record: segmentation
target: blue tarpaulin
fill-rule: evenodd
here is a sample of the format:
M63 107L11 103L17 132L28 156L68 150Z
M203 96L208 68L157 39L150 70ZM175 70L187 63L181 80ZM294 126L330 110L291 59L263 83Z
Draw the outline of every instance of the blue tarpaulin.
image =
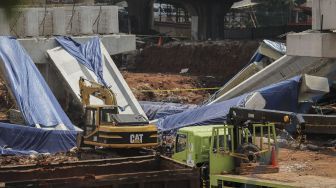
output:
M76 146L77 131L59 130L47 130L43 129L19 125L4 123L0 123L0 154L28 154L37 152L40 153L52 153L69 151L72 148Z
M15 38L0 36L0 57L1 61L0 65L4 75L3 76L12 93L21 112L26 122L30 126L34 126L38 124L43 127L53 127L57 125L64 124L68 130L75 130L74 126L69 119L63 110L34 63L25 50Z
M94 38L85 43L81 44L77 42L70 37L64 36L58 36L57 38L56 36L56 41L70 54L74 57L75 57L78 62L82 64L90 70L95 73L96 77L97 75L98 82L106 86L108 86L103 77L102 58L102 56L100 44L100 40L98 37L94 37Z
M224 101L219 103L215 103L210 105L203 106L180 113L162 118L158 120L157 125L159 130L163 132L175 130L184 127L188 126L201 125L218 124L222 124L226 121L226 117L228 113L230 108L234 106L239 106L244 107L245 102L248 98L254 92L245 94L229 100ZM266 104L265 109L269 109L276 110L297 112L298 108L298 97L299 91L300 75L291 79L274 84L263 88L257 91L265 98Z
M270 40L263 40L263 43L270 47L272 49L280 53L281 54L285 55L286 53L286 45L284 43L272 41ZM254 54L250 60L248 64L250 64L254 62L260 62L265 56L262 54L260 54L259 49L254 53Z
M189 104L170 103L162 102L153 102L145 101L141 101L139 102L141 106L149 120L153 120L166 117L167 116L175 114L180 113L189 109L193 109L193 108L197 107L197 105Z
M280 42L277 42L269 40L263 40L264 43L271 48L284 55L286 54L286 51L287 49L285 44Z
M13 95L26 123L26 126L3 123L0 123L0 143L1 151L9 151L21 154L29 150L33 150L37 152L49 152L51 153L69 150L76 145L76 129L65 113L30 57L24 49L15 38L10 37L0 36L0 64L2 72L2 76L5 80L9 89ZM34 127L37 125L51 130L47 130ZM56 127L63 130L55 130ZM11 150L4 148L11 148Z

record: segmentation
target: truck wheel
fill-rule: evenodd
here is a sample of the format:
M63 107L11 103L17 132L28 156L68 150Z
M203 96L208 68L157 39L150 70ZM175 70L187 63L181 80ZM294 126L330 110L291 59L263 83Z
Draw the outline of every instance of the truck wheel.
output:
M236 166L240 166L241 163L256 163L258 161L259 155L258 157L255 153L260 151L260 150L256 145L249 143L245 143L241 145L240 145L237 150L238 153L243 154L247 156L248 160L239 158L236 158Z

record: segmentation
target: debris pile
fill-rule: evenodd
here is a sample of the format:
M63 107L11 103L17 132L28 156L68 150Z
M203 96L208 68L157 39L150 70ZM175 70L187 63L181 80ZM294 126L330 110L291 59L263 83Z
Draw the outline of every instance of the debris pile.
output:
M3 166L7 166L28 165L46 165L51 164L68 162L77 161L79 160L76 155L73 154L75 153L65 153L47 154L36 154L26 155L20 156L21 155L8 156L0 156L0 165Z

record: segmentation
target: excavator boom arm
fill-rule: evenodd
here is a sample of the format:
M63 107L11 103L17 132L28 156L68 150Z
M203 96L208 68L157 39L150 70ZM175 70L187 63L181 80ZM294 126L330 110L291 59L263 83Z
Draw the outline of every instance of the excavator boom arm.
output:
M103 100L105 105L112 105L117 106L117 103L115 94L108 88L102 85L92 81L86 80L84 78L80 78L79 83L80 90L80 94L82 101L82 103L86 106L90 105L90 96L94 96L102 100ZM92 85L87 85L86 82L88 82Z

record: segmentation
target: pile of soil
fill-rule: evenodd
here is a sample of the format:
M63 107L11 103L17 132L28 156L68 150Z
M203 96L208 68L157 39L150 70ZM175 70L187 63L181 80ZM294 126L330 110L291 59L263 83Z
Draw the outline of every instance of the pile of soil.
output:
M203 75L220 76L228 79L233 76L238 72L247 64L259 46L259 41L246 41L226 40L224 41L189 42L177 42L169 43L160 47L158 46L150 46L145 48L136 56L135 70L139 72L151 72L174 73L178 73L183 69L188 69L188 73L199 76Z
M164 102L187 103L198 104L204 101L211 94L217 90L181 91L154 91L157 90L179 90L201 88L209 88L214 87L221 86L222 82L217 79L213 77L192 76L176 74L147 73L140 73L122 72L125 79L129 86L132 90L137 99L141 101L157 101Z

